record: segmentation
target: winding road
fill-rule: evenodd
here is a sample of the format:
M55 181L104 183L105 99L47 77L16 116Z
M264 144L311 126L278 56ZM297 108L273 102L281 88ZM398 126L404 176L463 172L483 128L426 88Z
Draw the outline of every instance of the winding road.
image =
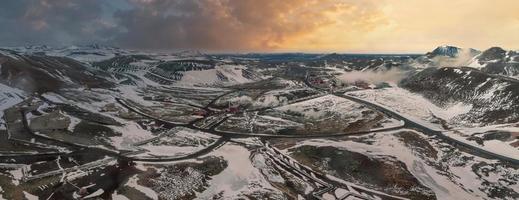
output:
M334 94L334 95L359 103L366 105L396 119L400 120L405 122L405 127L416 130L423 133L436 136L441 139L454 146L460 146L481 154L485 156L500 160L500 161L512 163L519 166L519 160L517 159L506 156L485 150L463 142L450 137L445 135L443 131L432 128L410 119L405 117L401 114L379 105L354 96L341 94Z
M463 147L487 157L514 164L515 165L519 165L519 161L518 159L495 153L463 142L448 136L441 130L430 127L421 123L408 118L399 113L377 104L357 97L345 94L341 92L334 92L333 95L368 106L373 109L383 113L395 119L400 120L404 122L404 126L401 128L407 128L416 130L425 134L437 136L440 140L441 139L454 146L459 146ZM312 85L309 81L305 79L304 82L308 87L318 90L322 91L327 92L325 89Z
M515 164L519 164L519 160L484 150L446 136L441 130L437 130L405 117L401 114L372 102L356 97L339 93L332 93L321 88L313 86L309 82L304 80L308 87L318 90L320 94L290 102L290 104L321 97L325 95L332 95L365 105L388 116L403 122L402 124L392 127L347 133L321 134L284 134L245 133L221 131L215 129L221 124L226 121L231 114L227 114L223 112L215 112L209 107L220 98L237 90L229 91L219 95L204 107L199 107L211 115L198 119L194 120L189 123L181 123L165 120L146 113L125 100L120 98L115 99L119 104L127 109L144 117L155 120L167 125L168 128L181 127L197 130L220 136L220 138L208 146L200 150L187 155L171 157L145 157L122 153L107 150L103 153L118 159L123 159L131 161L150 162L166 162L179 161L197 158L207 154L222 146L232 138L260 138L263 142L265 139L278 138L322 138L339 137L365 134L398 130L405 128L413 129L427 134L436 136L452 144L461 146L490 157ZM376 199L381 197L384 199L400 199L402 198L392 196L352 185L347 185L329 179L324 175L318 173L305 166L298 163L280 151L265 143L263 143L269 157L274 160L292 173L301 175L321 186L313 192L314 198L319 199L323 194L332 192L340 188L347 191L346 196L335 198L344 199L350 195L362 199ZM37 139L54 144L58 143L72 149L84 149L95 148L96 152L102 149L77 144L46 137L34 133L30 130L23 110L21 110L22 121L26 130ZM0 158L19 158L23 156L46 159L63 155L62 153L50 153L48 154L24 155L0 155ZM210 117L215 117L215 120L203 126L198 127L194 124ZM108 164L105 162L94 162L85 164L85 168L93 168ZM31 177L32 180L43 176L60 174L61 170ZM248 112L256 112L276 108L274 107L267 107L265 108L246 110Z

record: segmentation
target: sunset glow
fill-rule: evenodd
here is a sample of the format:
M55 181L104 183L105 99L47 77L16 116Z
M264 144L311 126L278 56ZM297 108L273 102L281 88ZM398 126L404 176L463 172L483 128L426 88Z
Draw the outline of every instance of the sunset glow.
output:
M280 52L292 51L305 52L368 52L381 53L386 52L419 53L427 51L432 47L446 44L484 49L494 46L500 46L513 49L519 48L519 14L515 11L519 6L519 1L503 0L492 1L482 0L437 0L433 1L417 0L289 0L280 1L246 0L148 0L82 1L64 0L54 1L45 0L41 1L12 1L1 7L0 25L13 31L1 33L2 43L6 45L35 44L66 45L74 44L95 43L110 44L127 48L160 50L179 49L201 50L212 52Z

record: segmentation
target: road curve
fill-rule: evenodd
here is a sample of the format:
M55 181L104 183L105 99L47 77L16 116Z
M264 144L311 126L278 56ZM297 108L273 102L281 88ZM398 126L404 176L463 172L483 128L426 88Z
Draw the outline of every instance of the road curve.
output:
M403 125L397 126L372 130L344 133L320 134L297 134L288 135L274 134L252 133L244 133L232 132L220 131L216 129L216 127L227 120L222 120L207 129L202 129L193 125L192 123L186 124L181 124L161 119L160 118L143 113L137 109L127 104L125 100L116 97L116 101L124 107L138 114L147 118L153 119L172 126L184 127L205 132L216 135L225 137L236 138L261 137L259 138L323 138L338 137L360 135L379 132L394 131L405 127Z
M216 141L209 146L205 148L188 155L175 157L158 157L154 158L148 157L141 157L125 156L121 156L128 160L146 162L167 162L178 161L197 158L201 156L205 155L218 148L224 145L231 138L227 137L221 137Z
M498 159L498 160L511 163L515 165L519 165L519 160L517 159L502 155L482 149L455 139L443 134L443 132L439 130L434 130L431 128L407 118L396 112L388 109L384 107L363 99L349 95L341 94L333 94L336 96L340 97L359 103L366 105L370 107L386 114L398 120L404 121L407 127L424 133L430 135L434 135L453 145L461 146L482 154L492 158Z

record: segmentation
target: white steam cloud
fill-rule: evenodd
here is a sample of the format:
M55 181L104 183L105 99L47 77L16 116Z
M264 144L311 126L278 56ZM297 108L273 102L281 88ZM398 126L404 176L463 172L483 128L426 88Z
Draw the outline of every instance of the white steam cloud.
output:
M438 56L435 57L430 60L437 66L442 67L456 67L467 66L472 61L475 56L475 54L469 49L462 49L463 50L459 51L456 57Z

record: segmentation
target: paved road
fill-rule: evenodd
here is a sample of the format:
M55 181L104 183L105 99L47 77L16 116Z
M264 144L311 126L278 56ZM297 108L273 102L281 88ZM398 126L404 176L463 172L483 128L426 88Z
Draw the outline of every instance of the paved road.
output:
M150 157L126 156L124 156L125 159L133 161L152 162L166 162L179 161L197 158L201 156L205 155L213 151L214 150L219 148L229 141L230 138L226 137L221 137L216 141L209 146L205 148L195 152L188 155L175 157L158 157L154 158Z
M395 130L402 128L401 126L391 127L384 129L373 130L350 133L326 134L283 135L275 134L243 133L233 133L214 130L229 117L224 113L215 113L209 108L219 98L236 91L230 91L220 95L214 99L206 106L202 108L213 115L210 115L217 118L202 128L194 126L194 123L206 119L206 118L199 119L187 124L173 122L161 119L145 113L134 107L129 104L124 100L117 98L116 101L128 109L144 117L156 120L169 125L169 127L184 127L202 131L221 136L218 140L209 146L203 149L188 155L175 157L141 157L110 151L103 152L102 149L94 148L99 152L105 153L113 158L88 163L74 168L72 168L52 171L28 177L24 177L24 180L32 180L44 177L58 175L64 172L71 172L79 169L86 170L105 166L117 159L122 159L134 161L151 162L165 162L178 161L196 158L207 154L220 147L232 138L255 137L264 138L313 138L336 137L363 134L386 131ZM337 183L325 178L325 176L318 174L307 167L299 164L287 156L282 154L278 151L271 151L270 155L286 167L300 174L317 183L321 186L314 191L313 196L318 199L325 193L333 192L338 188ZM29 129L25 115L23 110L20 110L24 127L31 135L40 140L47 141L54 143L59 143L73 149L87 149L93 147L83 146L68 142L45 137L34 133ZM297 100L289 103L295 103L311 99L320 97L328 93L324 92L319 95ZM59 156L63 154L42 154L33 156L45 158ZM367 191L359 193L359 191L350 195L364 194L356 197L370 197ZM273 109L271 108L262 108L261 110Z
M153 159L149 158L143 158L141 159L133 157L127 157L127 159L138 161L159 162L176 161L195 158L204 155L221 146L231 138L261 138L265 139L270 138L324 138L360 135L372 133L398 130L405 127L404 125L400 125L392 127L384 128L379 129L345 133L319 134L293 134L289 135L283 134L244 133L220 131L216 130L219 125L225 122L228 117L225 113L211 113L212 115L202 118L186 124L173 122L161 119L143 112L139 109L132 106L125 100L120 98L114 99L121 105L127 109L144 117L158 121L167 125L171 128L178 127L183 127L201 131L220 136L222 137L215 144L208 147L207 148L195 153L181 157L175 158L171 158L165 157L162 159L159 157ZM212 117L216 117L206 126L197 127L193 124ZM208 110L210 105L214 103L218 98L236 91L231 91L218 96L217 98L212 100L206 107ZM310 99L314 98L318 98L328 93L324 92L319 95L312 96ZM261 110L272 109L270 108L263 108ZM301 102L297 100L291 103ZM304 98L304 100L308 100L310 98ZM258 112L258 109L254 110Z
M517 159L506 156L492 152L486 150L460 141L447 136L440 130L429 127L407 118L400 114L384 107L365 100L360 98L349 95L345 95L344 93L333 93L333 95L340 97L359 103L366 105L387 115L391 117L405 122L405 128L410 128L429 135L433 135L447 142L452 145L456 146L460 146L481 154L484 156L497 159L504 162L508 162L519 166L519 160ZM303 81L307 86L318 90L328 92L323 89L312 85L308 80Z
M219 131L215 129L222 123L226 121L227 116L221 116L214 122L202 128L194 126L194 123L206 119L203 118L187 124L173 122L161 119L145 113L134 107L128 104L125 100L117 98L116 101L126 108L134 112L147 118L153 119L169 125L169 127L184 127L202 131L221 136L218 140L206 148L188 155L176 157L159 157L155 158L149 157L142 157L127 155L111 152L106 152L108 155L128 160L148 162L163 162L178 161L196 158L207 154L223 145L232 138L254 137L263 139L274 138L316 138L337 137L398 130L402 128L411 128L427 134L436 135L453 143L476 150L478 152L510 162L517 164L517 160L508 158L479 149L474 149L474 147L445 136L441 131L435 130L406 118L398 113L356 97L335 93L336 96L369 106L389 116L404 122L404 125L375 130L362 131L351 133L325 134L284 135L272 134L248 133L238 133ZM299 164L289 157L275 150L271 150L270 155L287 168L298 174L305 176L309 179L322 186L314 192L316 198L325 193L336 190L341 187L344 188L344 184L327 179L326 176L318 174L307 167ZM359 192L357 190L364 190L361 188L351 189L356 186L345 186L350 191L357 191L358 192L347 193L349 195L368 194L372 193L371 196L382 195L386 195L375 191L369 191ZM223 113L215 113L209 108L217 99L234 91L230 91L220 95L214 99L206 106L201 108L214 115ZM309 87L319 90L322 94L311 98L316 98L329 93L323 89L311 86L312 85L306 82ZM94 163L85 165L86 168L97 167L107 164L101 161L98 165ZM66 143L66 144L77 148L78 146L74 144ZM40 155L43 156L60 156L58 155ZM272 109L270 108L264 108L259 110ZM361 198L367 196L355 196ZM53 142L64 142L57 140ZM293 103L300 102L295 100ZM48 138L39 138L42 139L50 139ZM390 196L392 198L399 198Z
M216 135L221 136L226 136L230 138L248 138L252 137L269 138L323 138L338 137L358 135L362 135L372 133L381 132L392 131L400 129L405 127L402 125L379 129L362 131L343 133L319 134L292 134L288 135L278 134L248 133L231 132L215 130L219 125L225 122L227 117L219 117L217 122L208 124L210 126L198 127L195 126L191 123L187 124L183 124L167 121L151 115L142 112L138 109L133 107L126 103L126 101L122 99L116 98L116 101L124 107L138 114L147 118L153 119L161 122L167 124L172 127L184 127L205 132ZM213 117L216 115L211 115L209 117Z
M488 151L484 149L473 146L447 136L441 131L427 126L420 123L407 118L396 112L388 109L384 107L354 96L341 94L333 94L339 97L345 98L352 101L366 105L370 107L386 114L396 119L404 121L407 128L411 128L423 133L436 136L451 144L451 145L464 147L488 157L494 158L504 162L508 162L519 166L519 160L517 159L505 156Z
M209 119L210 123L205 126L199 127L194 126L194 123L185 124L169 123L169 122L142 112L137 108L131 106L125 100L117 98L116 101L129 110L146 117L166 123L173 127L179 126L202 131L217 135L222 136L219 140L208 147L192 154L184 156L171 158L164 157L152 158L144 158L128 157L128 159L136 161L159 162L176 161L195 158L204 155L225 144L231 138L236 138L251 137L264 139L273 138L315 138L338 137L389 131L402 129L404 125L374 130L363 131L352 133L322 134L287 135L269 134L226 132L214 130L222 123L225 122L228 116L223 113L212 113L215 114L195 121L198 122L214 116L216 119ZM353 184L347 185L329 179L305 166L298 163L288 156L283 154L278 150L264 142L267 151L267 155L279 165L290 171L300 176L304 176L306 180L310 180L317 186L312 194L309 198L321 199L322 195L326 193L334 194L335 191L340 189L347 191L340 197L335 197L338 199L345 199L351 197L355 197L359 199L402 199L402 198L389 195L380 192L362 188ZM317 98L323 95L321 95L311 98ZM216 100L211 101L215 102Z

